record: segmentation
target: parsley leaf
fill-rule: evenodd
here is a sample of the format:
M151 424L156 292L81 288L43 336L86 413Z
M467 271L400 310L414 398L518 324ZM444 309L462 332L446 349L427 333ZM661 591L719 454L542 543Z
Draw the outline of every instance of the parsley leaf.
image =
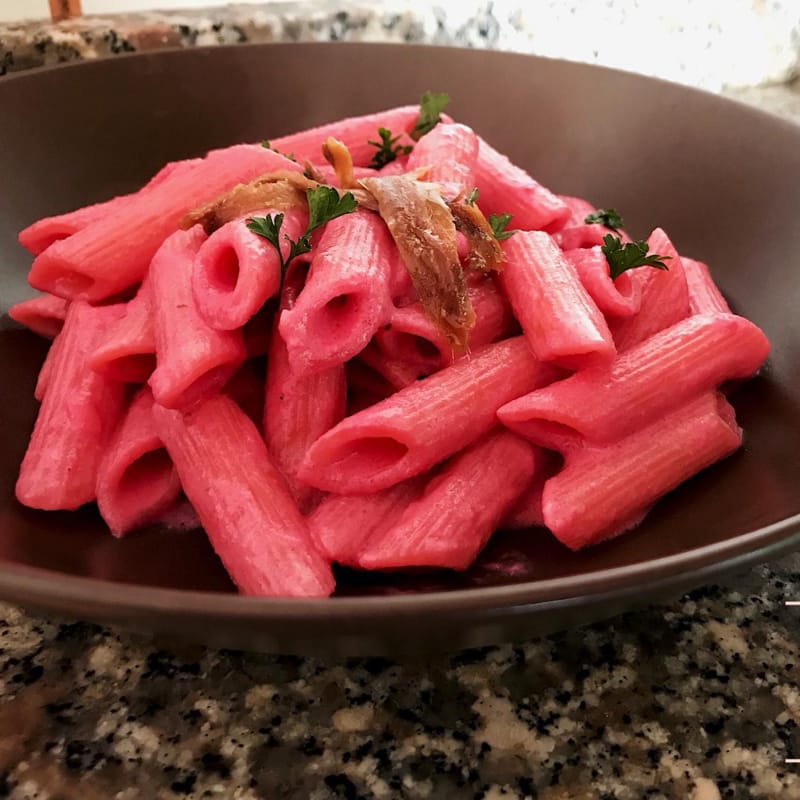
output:
M306 190L309 212L309 220L306 235L334 218L356 211L357 203L352 193L348 192L340 196L336 189L322 185L315 188L310 188Z
M420 112L410 135L412 139L417 140L430 131L440 122L440 115L450 101L450 96L446 93L434 93L427 90L422 96L420 102Z
M623 246L620 238L609 234L603 237L604 243L601 248L609 265L611 278L615 279L624 272L637 267L648 266L663 270L668 270L668 266L663 262L669 260L671 256L648 253L648 245L646 241L630 242Z
M277 148L273 147L269 139L265 139L261 141L261 146L265 149L271 150L277 154L282 155L286 158L290 160L295 162L297 161L292 152L285 153L281 153Z
M372 145L378 148L369 165L372 168L379 169L391 162L396 160L399 155L408 155L413 149L411 145L396 145L395 143L401 138L400 135L392 137L391 131L380 126L377 131L381 141L368 140L368 144Z
M490 214L488 218L488 222L492 230L494 237L499 241L507 239L518 231L516 229L506 230L506 228L512 218L511 214L506 213L502 214Z
M285 214L280 213L272 217L266 216L262 218L247 218L246 223L248 229L270 242L278 253L282 278L289 264L297 256L307 253L311 250L310 233L335 218L355 211L357 205L354 195L349 192L341 196L334 188L322 185L315 188L310 188L306 191L309 213L309 222L304 234L294 242L287 236L283 237L289 244L289 252L285 260L280 248L280 233Z
M624 226L623 220L619 213L613 208L607 209L598 209L585 217L584 222L587 224L601 224L613 230L618 230Z
M478 199L479 191L477 186L470 191L465 200L466 205L474 206Z
M266 216L262 218L248 218L246 224L249 229L260 236L268 240L277 249L279 249L279 241L280 231L284 218L284 214L280 213L272 217Z

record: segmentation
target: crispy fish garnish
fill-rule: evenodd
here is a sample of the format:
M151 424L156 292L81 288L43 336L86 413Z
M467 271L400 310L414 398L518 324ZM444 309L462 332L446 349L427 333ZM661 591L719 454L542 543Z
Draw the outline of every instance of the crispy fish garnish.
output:
M477 206L468 204L459 199L446 202L452 214L457 230L464 234L469 244L469 252L467 258L468 267L482 272L497 271L502 271L503 252L486 218Z
M180 228L186 230L197 224L201 224L206 233L210 234L228 222L260 209L271 208L282 211L305 207L305 190L318 184L297 172L287 171L274 172L263 175L245 184L238 184L231 189L207 203L187 213L178 224Z
M186 230L200 223L205 231L209 235L226 223L252 212L267 208L285 212L297 208L306 208L306 190L319 187L325 182L314 179L320 175L311 177L294 171L282 170L265 174L245 184L239 184L205 204L187 213L180 221L179 228ZM363 190L356 189L352 191L357 202L370 210L376 210L376 203L370 194ZM341 196L346 190L332 186Z
M340 185L343 189L349 189L355 186L352 157L346 145L342 142L334 137L328 137L322 146L322 153L326 160L333 167Z
M456 352L466 351L469 331L474 323L474 312L468 296L465 278L457 253L455 225L450 210L443 200L437 185L418 181L410 174L361 179L360 183L376 200L379 214L384 220L408 269L424 310L448 340Z

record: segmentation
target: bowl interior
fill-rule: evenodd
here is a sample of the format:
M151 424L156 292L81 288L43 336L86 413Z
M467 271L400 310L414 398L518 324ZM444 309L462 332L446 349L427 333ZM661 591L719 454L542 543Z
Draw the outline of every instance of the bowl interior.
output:
M341 573L339 594L357 596L492 586L572 578L604 569L634 564L729 540L800 514L800 308L798 196L800 181L800 129L743 106L685 88L612 71L509 54L381 45L293 45L228 48L139 56L23 75L0 81L0 177L0 315L30 292L24 279L31 259L16 242L16 231L43 215L64 211L137 188L168 160L198 155L212 147L267 138L335 118L415 101L425 89L449 91L453 116L471 126L556 192L580 195L622 211L632 232L643 237L657 224L665 228L681 252L708 261L733 307L762 326L774 345L769 365L758 378L737 389L732 399L747 441L741 452L690 481L659 504L636 532L576 555L539 530L497 534L471 571L406 577ZM21 508L12 497L16 474L37 409L31 394L47 344L3 319L0 328L0 561L43 568L54 572L150 586L227 591L233 589L203 536L148 530L118 542L105 533L95 512L43 513Z

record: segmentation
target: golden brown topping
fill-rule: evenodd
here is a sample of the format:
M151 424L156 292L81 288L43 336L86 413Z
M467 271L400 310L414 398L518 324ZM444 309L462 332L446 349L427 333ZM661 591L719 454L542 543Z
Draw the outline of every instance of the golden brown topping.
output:
M322 147L323 156L333 167L340 185L344 189L349 189L355 186L352 157L346 145L342 142L333 137L328 137Z
M186 230L199 223L209 235L226 223L252 212L266 208L285 211L297 208L305 208L305 190L318 184L295 171L278 171L263 175L245 184L239 184L211 201L187 213L179 223L180 228Z
M363 179L359 182L376 200L379 213L386 223L413 281L421 303L427 314L447 338L456 352L466 351L469 330L474 325L474 313L468 296L464 274L458 258L455 227L452 215L435 184L419 182L407 174Z
M476 205L466 203L458 199L447 203L452 213L456 228L467 238L469 245L469 251L467 259L468 267L482 272L495 271L502 271L503 252L486 218Z

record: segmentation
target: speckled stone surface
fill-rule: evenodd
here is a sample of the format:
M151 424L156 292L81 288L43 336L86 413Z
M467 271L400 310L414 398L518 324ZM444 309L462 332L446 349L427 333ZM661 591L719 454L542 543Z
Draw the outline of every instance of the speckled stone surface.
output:
M0 796L21 800L168 800L176 798L231 798L235 800L418 800L732 800L800 798L800 765L785 764L786 758L800 758L800 607L785 607L786 600L800 600L800 554L664 604L545 638L402 663L376 658L338 662L204 649L174 650L169 644L78 621L62 623L0 603ZM800 90L790 86L736 91L735 96L800 121Z
M374 798L590 800L800 798L800 768L784 764L785 758L800 754L800 611L783 605L800 583L800 559L792 558L741 577L735 590L712 586L693 592L676 602L522 644L494 647L409 663L395 663L379 658L335 662L198 649L181 652L82 622L62 624L30 617L8 606L1 607L0 795L17 799L256 798L362 799Z
M253 5L235 5L210 9L88 17L52 25L43 21L0 25L0 73L44 65L161 48L255 42L341 40L427 43L512 50L613 66L654 75L713 90L729 85L744 86L787 81L798 74L800 62L800 5L797 1L749 0L685 0L630 2L626 0L596 0L566 3L555 0L359 0L345 4L334 0L281 0Z

